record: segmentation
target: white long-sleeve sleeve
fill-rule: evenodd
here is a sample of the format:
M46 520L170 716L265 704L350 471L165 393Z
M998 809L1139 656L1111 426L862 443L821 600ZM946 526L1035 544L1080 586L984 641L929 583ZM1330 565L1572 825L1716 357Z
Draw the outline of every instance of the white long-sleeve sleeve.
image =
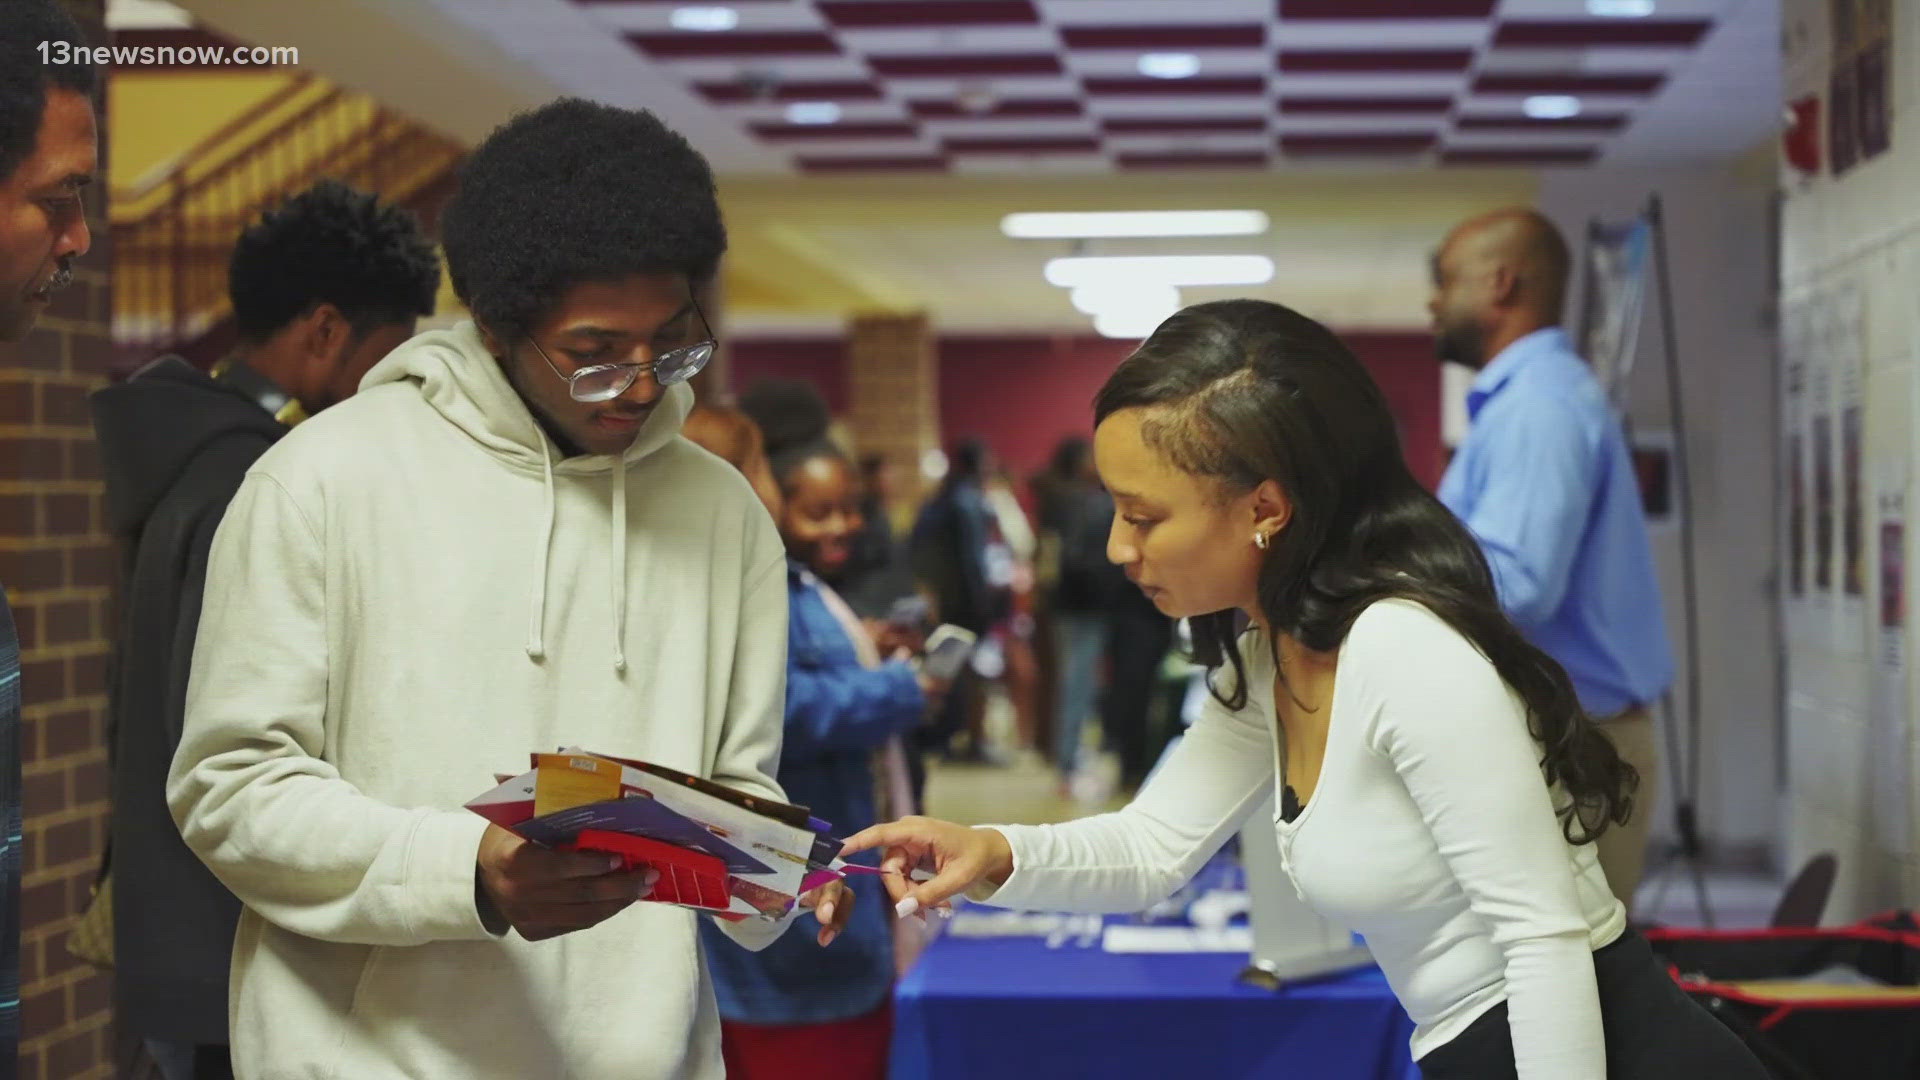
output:
M183 735L169 774L167 801L187 843L240 900L277 926L323 941L394 946L491 936L479 917L475 894L475 858L487 821L463 809L403 808L364 795L325 759L329 661L324 560L319 536L279 482L257 472L244 481L215 536L194 654Z
M1213 701L1129 806L1115 812L1047 826L992 826L1007 837L1014 853L1015 872L991 897L992 904L1005 907L1090 912L1141 911L1169 895L1194 874L1272 789L1274 778L1274 741L1254 708L1230 712Z

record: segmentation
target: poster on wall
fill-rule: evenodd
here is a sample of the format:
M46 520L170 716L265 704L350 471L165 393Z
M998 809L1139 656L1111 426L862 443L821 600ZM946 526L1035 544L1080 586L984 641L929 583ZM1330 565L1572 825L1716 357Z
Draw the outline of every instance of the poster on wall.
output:
M1890 145L1889 91L1892 32L1892 0L1828 0L1830 44L1827 90L1827 147L1833 175L1840 176L1860 163L1886 152Z
M1808 599L1811 585L1808 387L1809 310L1805 297L1796 297L1782 303L1779 359L1782 369L1779 384L1783 398L1780 404L1785 471L1782 496L1786 508L1783 524L1785 533L1777 547L1786 563L1778 574L1784 582L1782 620L1788 636L1797 640L1809 635Z
M1835 652L1844 657L1866 656L1871 618L1867 603L1867 521L1865 465L1865 326L1864 293L1857 283L1849 283L1833 292L1829 306L1832 377L1835 394L1834 416L1837 466L1834 585L1836 596Z
M1804 612L1809 636L1830 647L1837 633L1837 554L1838 482L1834 436L1836 329L1834 297L1830 292L1820 291L1807 296L1804 347L1807 392L1805 401L1807 446L1809 595Z
M1828 82L1827 109L1828 158L1833 175L1839 176L1853 168L1860 158L1857 126L1858 110L1855 59L1857 43L1856 0L1828 0L1831 29L1830 34L1831 49Z
M1904 852L1910 850L1912 826L1912 726L1908 670L1906 580L1908 556L1907 501L1909 497L1909 456L1913 450L1909 436L1892 440L1892 448L1876 466L1876 484L1878 568L1877 639L1868 735L1869 759L1869 830L1882 850Z
M1868 160L1885 152L1890 147L1890 123L1888 106L1892 25L1892 0L1855 0L1857 7L1855 22L1856 48L1853 64L1857 112L1857 137L1861 161Z

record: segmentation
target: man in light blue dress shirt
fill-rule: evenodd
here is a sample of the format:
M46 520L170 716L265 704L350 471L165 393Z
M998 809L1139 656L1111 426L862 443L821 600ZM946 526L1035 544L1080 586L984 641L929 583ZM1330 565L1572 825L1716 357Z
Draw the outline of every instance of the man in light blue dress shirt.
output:
M1600 384L1559 324L1570 267L1569 248L1553 224L1532 209L1507 209L1475 218L1455 228L1434 258L1430 310L1441 358L1478 370L1467 399L1471 424L1444 476L1438 497L1474 532L1491 566L1502 606L1525 634L1566 669L1583 705L1641 775L1633 816L1627 826L1610 829L1599 841L1599 858L1616 895L1629 906L1640 879L1656 786L1656 756L1649 705L1672 684L1673 665L1641 498L1626 441Z

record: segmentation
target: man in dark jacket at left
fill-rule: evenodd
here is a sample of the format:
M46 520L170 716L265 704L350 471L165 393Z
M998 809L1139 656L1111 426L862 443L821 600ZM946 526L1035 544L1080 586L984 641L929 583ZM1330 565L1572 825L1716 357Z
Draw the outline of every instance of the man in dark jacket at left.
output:
M432 313L439 282L439 261L412 215L335 181L323 181L264 214L242 234L230 259L229 290L239 345L207 374L179 357L163 357L92 397L94 420L106 473L107 514L125 559L124 594L112 697L113 807L110 854L114 904L117 1022L139 1036L167 1080L228 1077L228 962L240 905L183 843L165 803L164 785L180 732L209 549L226 507L253 463L292 425L352 394L369 368L413 334L417 318Z

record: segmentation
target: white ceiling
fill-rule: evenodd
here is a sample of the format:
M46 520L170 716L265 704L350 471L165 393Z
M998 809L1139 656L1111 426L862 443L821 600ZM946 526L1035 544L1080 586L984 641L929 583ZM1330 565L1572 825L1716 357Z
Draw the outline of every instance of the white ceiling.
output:
M262 4L254 0L185 0L200 25L253 44L300 46L303 67L365 92L463 141L476 142L511 112L568 92L651 109L685 133L716 164L729 223L728 320L734 332L828 331L862 309L923 309L945 328L1086 331L1088 321L1040 277L1045 258L1067 252L1061 242L1008 240L997 232L1000 214L1030 210L1222 208L1264 209L1274 221L1269 236L1218 241L1123 241L1094 246L1096 252L1262 253L1277 263L1274 282L1253 290L1187 290L1188 303L1234 292L1270 296L1342 327L1404 327L1424 324L1425 257L1450 224L1478 210L1532 198L1537 173L1520 169L1403 168L1349 163L1213 172L1087 174L1087 163L1032 158L999 175L794 176L790 150L755 139L736 108L718 106L692 89L686 72L649 59L614 32L609 23L663 18L670 3L581 6L567 0L334 0L327 4ZM1715 27L1670 73L1660 92L1636 103L1632 124L1608 140L1599 167L1682 164L1731 158L1772 137L1779 112L1779 0L1660 0L1660 16L1711 16ZM1180 17L1229 19L1272 10L1273 0L1177 0ZM1041 0L1101 6L1123 21L1163 20L1174 7L1164 0ZM1584 14L1582 0L1503 0L1500 16L1573 18ZM1584 56L1539 56L1540 64L1586 65ZM787 9L789 2L746 0L741 9Z

